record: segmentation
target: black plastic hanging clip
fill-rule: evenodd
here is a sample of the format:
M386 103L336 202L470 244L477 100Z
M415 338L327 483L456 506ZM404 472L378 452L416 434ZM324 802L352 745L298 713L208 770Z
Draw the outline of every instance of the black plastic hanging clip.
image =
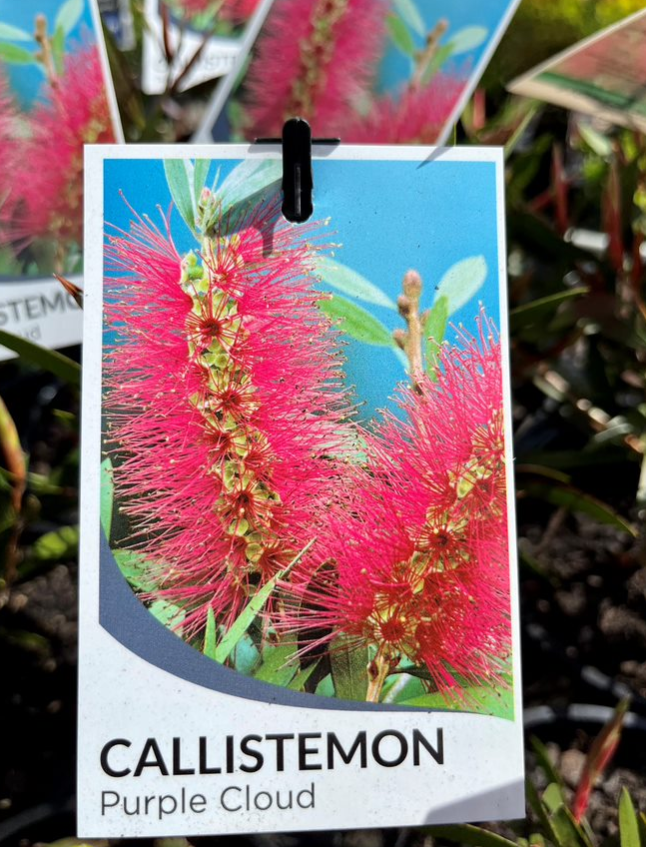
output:
M338 144L340 139L312 139L311 128L308 122L301 118L293 118L286 121L283 127L282 139L257 139L255 143L282 143L283 155L283 178L282 182L283 196L282 213L289 222L299 223L307 221L313 213L313 189L312 144Z

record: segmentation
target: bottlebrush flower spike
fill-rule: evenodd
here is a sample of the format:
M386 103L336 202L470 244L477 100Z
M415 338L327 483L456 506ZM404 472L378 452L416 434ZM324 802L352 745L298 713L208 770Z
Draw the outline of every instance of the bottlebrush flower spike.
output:
M368 93L384 43L388 0L277 0L267 23L266 34L260 39L258 56L251 66L247 77L249 134L258 136L280 134L285 119L298 116L309 120L316 135L337 134L342 131L358 104Z
M504 684L503 669L511 650L505 469L500 348L489 322L482 319L478 340L463 335L461 346L443 349L436 381L421 376L417 390L405 389L400 396L405 421L390 415L367 442L368 473L355 469L355 496L350 513L331 530L330 562L336 562L336 575L324 567L307 586L302 586L286 625L303 638L308 629L344 634L354 645L376 649L369 698L377 701L385 678L403 659L428 670L433 685L448 698L465 700L465 687L487 683Z
M461 78L437 72L428 86L412 86L395 95L387 95L376 100L367 116L356 118L343 133L345 139L351 143L408 143L431 144L437 141L449 118L464 88L464 82Z
M108 326L120 336L107 360L110 456L124 456L115 469L116 489L134 529L130 545L148 559L156 597L170 601L184 611L184 635L194 635L203 630L211 607L219 624L231 624L255 588L281 571L313 540L323 550L327 543L326 514L334 509L344 447L343 420L348 413L336 351L337 335L316 306L320 296L313 289L312 227L287 225L277 202L262 206L235 223L219 216L207 190L202 207L216 210L200 253L179 257L168 234L139 219L129 234L112 237L108 251L122 278L109 281ZM290 576L293 581L308 568L303 560Z
M83 217L83 145L87 143L106 143L115 141L99 53L95 46L87 46L67 57L62 75L48 82L43 102L36 106L30 116L31 137L22 142L21 154L12 176L12 199L20 213L14 218L12 237L16 239L43 237L55 239L63 244L82 241Z
M0 170L0 244L8 241L9 237L5 231L10 222L12 205L11 190L13 182L13 175L20 142L17 132L17 111L6 79L0 67L0 146L3 161Z

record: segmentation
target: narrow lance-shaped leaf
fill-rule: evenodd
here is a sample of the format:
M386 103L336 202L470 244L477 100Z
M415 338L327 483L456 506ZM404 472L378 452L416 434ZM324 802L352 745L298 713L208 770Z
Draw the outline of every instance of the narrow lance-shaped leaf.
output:
M397 306L380 288L352 269L326 256L319 256L316 262L316 271L323 282L341 292L366 302L385 307L397 311Z
M106 539L110 540L113 516L114 500L114 490L113 467L110 459L106 457L101 464L100 497L100 505L101 523Z
M397 15L390 14L387 19L387 24L389 33L393 42L398 49L407 56L412 58L415 54L415 45L411 34L408 28L402 19Z
M84 4L84 0L66 0L60 7L54 23L54 30L60 26L64 31L68 35L76 26L79 22L83 13Z
M621 847L641 847L641 843L638 818L630 795L624 786L621 793L619 805L619 818L620 840Z
M222 208L225 213L230 209L244 202L254 195L273 189L278 190L282 176L282 164L280 160L261 159L257 160L247 160L235 167L222 183L217 193L222 202Z
M29 32L4 22L0 22L0 39L4 40L21 41L25 41L29 42L32 41L33 37Z
M451 36L451 43L453 55L457 55L472 51L481 46L486 40L488 36L488 28L480 26L470 26L462 29Z
M448 301L448 314L451 316L470 301L482 287L487 277L488 269L484 256L476 256L467 258L456 263L444 274L436 290L435 303L442 297L446 297Z
M15 352L25 361L51 373L68 383L76 386L80 386L81 370L79 364L56 351L49 350L23 338L0 329L0 344Z
M174 202L181 216L191 231L195 234L195 212L193 188L193 166L191 162L181 159L165 159L164 168L169 189Z
M193 173L194 201L194 209L196 209L200 199L202 191L206 184L211 163L211 161L207 159L196 159L194 163Z
M434 373L438 363L440 347L444 339L448 322L449 312L449 305L447 296L441 296L436 301L427 318L424 322L423 328L425 341L426 368L429 375Z
M207 612L207 617L204 641L203 652L204 655L211 659L215 659L216 647L216 627L213 609L210 606Z
M414 0L393 0L393 7L399 16L414 32L423 37L426 35L426 27L424 21Z
M359 341L376 346L395 347L395 343L390 332L383 324L364 309L342 297L333 294L332 299L319 301L319 306L324 313L333 320L339 320L341 330L351 337Z
M347 700L365 702L368 690L368 665L370 660L368 648L353 649L353 645L348 643L341 635L335 639L331 646L329 655L331 666L331 671L337 698Z
M267 682L283 687L287 687L298 671L298 662L294 661L296 648L294 644L265 647L262 653L262 660L260 665L253 675L256 680Z
M2 41L0 44L0 60L10 64L38 64L35 54L20 46Z
M593 743L589 753L576 791L572 810L575 820L580 821L588 806L591 793L597 781L611 760L619 744L624 718L629 706L629 699L624 699L618 705L612 718L606 725Z
M280 579L284 578L288 573L309 550L316 539L312 539L292 561L288 567L280 572L259 589L229 629L216 649L214 659L222 664L228 659L238 642L245 634L259 613L264 607Z

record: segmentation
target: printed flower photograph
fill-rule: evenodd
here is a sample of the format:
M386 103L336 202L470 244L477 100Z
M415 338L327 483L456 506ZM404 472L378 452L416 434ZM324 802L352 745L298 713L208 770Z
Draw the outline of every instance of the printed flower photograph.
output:
M356 210L333 198L319 202L311 222L290 225L281 213L279 160L220 161L176 159L148 161L113 160L106 163L103 402L102 526L118 568L151 615L202 655L249 677L303 693L371 703L478 712L513 719L510 564L503 368L498 320L498 245L494 164L474 162L461 207L447 211L446 198L455 192L455 162L420 169L410 162L317 161L315 180L324 199L327 179L346 186L378 166L390 175L362 198L375 219L369 239L355 221ZM440 222L418 210L404 212L409 185L427 181ZM447 237L461 218L466 237Z
M115 130L106 93L104 73L89 6L82 0L63 0L47 3L31 1L27 3L4 4L0 13L0 137L2 141L3 160L0 178L0 277L27 277L76 273L82 269L83 191L83 144L115 141Z
M285 119L297 115L307 119L318 137L340 137L346 143L441 143L480 62L510 7L510 0L490 0L476 5L466 0L434 2L427 0L275 0L241 83L225 107L225 112L215 129L218 138L230 137L237 140L279 136Z

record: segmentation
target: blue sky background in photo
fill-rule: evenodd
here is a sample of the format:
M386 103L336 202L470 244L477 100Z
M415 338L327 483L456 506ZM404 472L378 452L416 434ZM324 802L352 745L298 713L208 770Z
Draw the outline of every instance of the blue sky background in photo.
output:
M15 26L30 33L34 31L36 15L43 14L47 17L49 32L53 30L57 12L65 0L0 0L0 22ZM3 68L9 77L12 89L23 109L28 109L36 98L45 78L41 65L22 65L4 64ZM79 44L86 40L93 42L96 38L89 0L85 0L83 11L78 23L65 39L66 52L75 44ZM16 41L12 43L29 50L37 48L36 42Z
M467 27L484 27L488 32L488 37L480 46L457 57L445 67L468 74L474 70L490 46L491 42L509 9L513 6L515 0L413 0L424 22L427 32L431 32L440 19L447 19L450 28L440 43L448 43L454 34ZM400 51L389 40L389 48L383 59L380 71L379 88L383 91L397 87L410 78L413 70L411 60ZM417 48L421 49L424 45L424 39L418 34L411 31Z
M407 270L416 269L424 281L423 309L433 305L435 287L450 266L468 257L483 256L489 271L480 293L451 317L451 322L473 332L481 301L488 315L500 324L498 232L495 165L490 162L462 162L432 161L420 167L420 162L315 160L314 165L315 193L315 220L331 219L325 240L343 245L335 251L335 259L355 270L379 287L394 301L401 292L402 279ZM132 216L119 193L120 189L137 213L150 215L153 221L161 223L160 209L167 210L171 201L161 161L117 159L105 161L105 221L127 230ZM364 402L362 417L370 417L388 404L398 383L406 378L403 366L391 348L370 346L350 339L346 349L348 382L356 387L359 399ZM196 242L177 212L172 213L172 233L180 253L197 247ZM391 330L406 326L395 310L356 301ZM219 161L221 182L237 161ZM455 329L448 329L447 340L455 339ZM213 164L209 179L213 178L217 168Z

